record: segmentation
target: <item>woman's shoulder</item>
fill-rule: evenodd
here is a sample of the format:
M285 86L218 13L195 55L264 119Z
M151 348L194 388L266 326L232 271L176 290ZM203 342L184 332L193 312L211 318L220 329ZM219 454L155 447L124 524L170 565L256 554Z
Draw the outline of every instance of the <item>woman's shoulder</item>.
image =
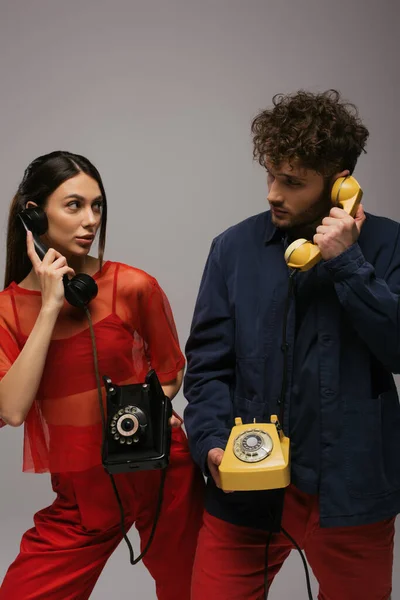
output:
M12 295L16 293L18 291L18 287L16 284L12 283L9 286L4 289L0 291L0 307L2 307L10 305L10 302L12 298Z
M112 261L107 261L111 268L112 273L117 274L118 289L123 288L138 292L144 292L158 286L157 280L151 275L142 269L122 262Z
M0 291L0 301L2 301L5 297L9 297L10 295L10 286L8 286L8 287Z
M0 327L8 329L8 324L14 321L15 313L14 315L15 306L13 305L12 292L14 286L12 284L4 289L0 291Z
M9 297L14 287L15 289L16 285L14 282L12 282L5 288L1 290L0 291L0 298L5 297Z

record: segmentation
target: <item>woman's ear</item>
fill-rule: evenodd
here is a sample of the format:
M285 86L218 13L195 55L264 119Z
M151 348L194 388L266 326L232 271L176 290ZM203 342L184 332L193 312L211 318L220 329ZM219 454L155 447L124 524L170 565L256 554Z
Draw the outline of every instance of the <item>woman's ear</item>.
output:
M31 201L28 201L25 206L25 208L33 208L38 206L35 202Z

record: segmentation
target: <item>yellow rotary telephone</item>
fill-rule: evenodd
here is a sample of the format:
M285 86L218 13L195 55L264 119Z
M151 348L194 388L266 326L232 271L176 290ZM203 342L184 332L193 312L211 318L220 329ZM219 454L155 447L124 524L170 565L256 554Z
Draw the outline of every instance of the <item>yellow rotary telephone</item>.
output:
M240 417L235 418L235 425L232 429L219 470L221 485L223 490L237 491L274 489L286 487L290 482L289 449L289 439L284 435L276 415L271 415L271 423L255 423L243 425Z

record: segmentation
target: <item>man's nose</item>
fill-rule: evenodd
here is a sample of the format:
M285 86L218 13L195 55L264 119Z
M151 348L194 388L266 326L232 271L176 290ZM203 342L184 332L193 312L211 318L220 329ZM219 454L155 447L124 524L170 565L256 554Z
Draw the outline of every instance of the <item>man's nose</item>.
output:
M282 203L284 199L282 193L281 189L277 180L274 180L269 186L267 199L269 202L273 202Z

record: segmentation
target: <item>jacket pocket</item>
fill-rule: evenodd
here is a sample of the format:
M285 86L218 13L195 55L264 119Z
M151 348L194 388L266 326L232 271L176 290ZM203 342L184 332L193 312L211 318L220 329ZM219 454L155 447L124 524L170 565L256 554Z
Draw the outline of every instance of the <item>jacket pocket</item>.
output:
M261 358L241 358L236 360L235 385L233 399L234 410L233 417L241 417L244 423L249 423L256 419L256 421L261 422L266 418L267 408L265 400L265 359Z
M248 399L246 398L235 396L234 401L234 406L233 417L241 417L243 424L254 423L254 419L257 423L265 422L267 412L265 403Z
M346 481L350 495L354 497L375 497L384 496L400 490L400 406L397 391L393 389L374 398L355 403L348 401L345 408L344 436Z

